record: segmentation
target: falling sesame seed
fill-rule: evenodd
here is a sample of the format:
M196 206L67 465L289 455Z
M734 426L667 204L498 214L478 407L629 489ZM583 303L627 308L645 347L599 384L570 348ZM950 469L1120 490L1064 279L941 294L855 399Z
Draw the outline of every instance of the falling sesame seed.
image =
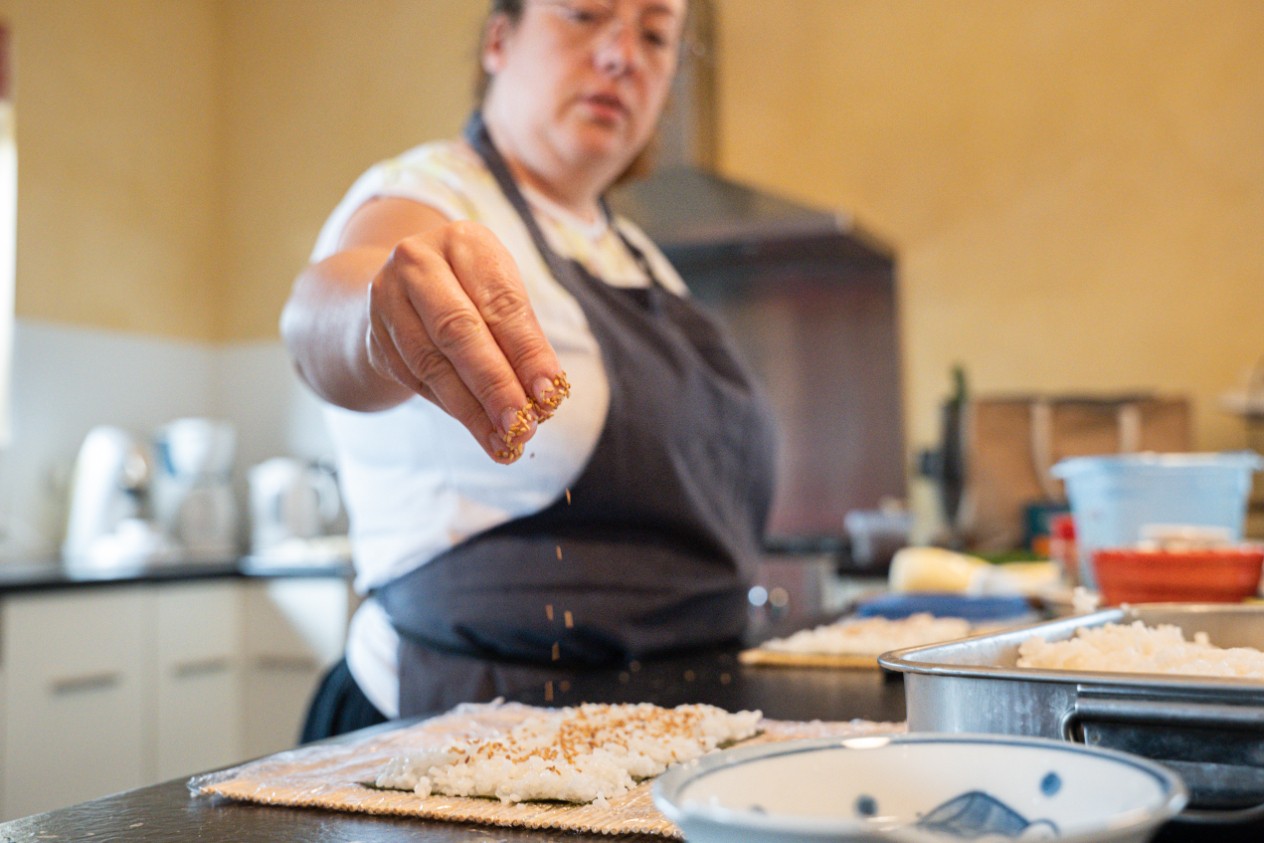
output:
M573 616L570 610L564 610L564 624L566 628L573 628L574 624L573 620Z
M687 682L692 682L695 680L696 676L695 672L692 670L686 670L684 673L684 680Z
M554 642L552 646L552 653L551 657L554 662L560 660L560 642Z
M565 491L565 496L567 504L570 505L571 503L571 492L568 487Z
M561 545L557 545L556 550L556 556L559 561L563 559Z
M545 699L550 702L553 701L554 690L552 681L547 681L545 687Z
M546 604L546 616L549 621L552 621L554 617L554 610L552 604Z

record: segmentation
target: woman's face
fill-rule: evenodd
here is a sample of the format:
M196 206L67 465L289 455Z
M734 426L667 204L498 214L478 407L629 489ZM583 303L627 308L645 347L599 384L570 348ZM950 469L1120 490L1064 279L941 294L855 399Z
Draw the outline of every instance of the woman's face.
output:
M612 181L650 140L664 104L677 66L686 0L526 0L523 15L515 27L504 15L492 20L483 54L484 68L493 79L484 107L499 142L536 176L556 181L576 171L598 171Z

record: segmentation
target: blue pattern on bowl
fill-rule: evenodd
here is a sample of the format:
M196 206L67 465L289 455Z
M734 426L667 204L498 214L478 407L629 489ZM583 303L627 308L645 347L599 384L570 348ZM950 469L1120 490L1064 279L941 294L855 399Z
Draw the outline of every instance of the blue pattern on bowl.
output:
M1048 837L1058 837L1058 826L1050 820L1029 821L1021 814L998 799L982 791L969 791L945 802L931 811L919 820L915 825L943 834L969 839L977 838L986 834L1014 838L1026 835L1033 826L1047 828L1052 833Z

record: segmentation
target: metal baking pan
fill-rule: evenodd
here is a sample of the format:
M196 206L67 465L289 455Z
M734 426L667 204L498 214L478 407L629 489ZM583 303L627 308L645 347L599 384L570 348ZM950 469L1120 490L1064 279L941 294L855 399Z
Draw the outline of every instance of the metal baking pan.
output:
M940 644L907 648L883 654L878 661L883 668L903 674L909 729L918 731L998 733L1058 738L1139 754L1176 769L1191 790L1191 803L1180 819L1192 823L1233 824L1264 821L1264 685L1262 681L1130 673L1032 669L1016 667L1019 645L1034 634L1055 641L1072 637L1078 628L1140 620L1150 626L1172 624L1182 628L1187 639L1202 630L1216 646L1264 648L1264 604L1144 604L1059 619Z

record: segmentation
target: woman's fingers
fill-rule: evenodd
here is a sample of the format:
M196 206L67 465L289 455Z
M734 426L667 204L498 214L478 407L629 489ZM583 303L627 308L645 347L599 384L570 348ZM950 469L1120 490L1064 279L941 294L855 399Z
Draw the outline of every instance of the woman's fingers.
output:
M446 256L455 276L477 310L514 376L540 419L547 418L565 396L561 391L570 389L561 375L560 364L535 315L512 257L500 241L487 229L471 222L452 226L452 236L446 243ZM492 406L498 400L496 384L489 382L484 393L477 396L485 406Z
M512 451L506 446L505 438L463 381L450 360L430 336L422 316L412 298L408 278L417 274L416 261L402 260L397 254L370 287L370 322L367 344L370 363L375 369L435 403L468 429L488 454L501 462L511 462ZM449 301L444 307L447 312L460 311L463 305ZM435 287L435 267L431 267L426 286ZM439 286L456 287L454 280ZM472 312L472 306L466 303L463 309ZM439 306L423 303L422 308ZM431 300L442 298L432 294Z
M569 391L556 357L530 307L514 263L499 241L485 227L460 222L400 242L383 270L370 286L368 351L374 368L436 403L465 426L495 460L510 463L522 454L522 446L534 433L537 421L547 418Z
M370 327L367 345L370 364L375 370L400 383L409 385L410 389L433 403L444 406L427 384L418 380L401 358L393 343L384 344L380 337L389 333L380 325L376 328Z

